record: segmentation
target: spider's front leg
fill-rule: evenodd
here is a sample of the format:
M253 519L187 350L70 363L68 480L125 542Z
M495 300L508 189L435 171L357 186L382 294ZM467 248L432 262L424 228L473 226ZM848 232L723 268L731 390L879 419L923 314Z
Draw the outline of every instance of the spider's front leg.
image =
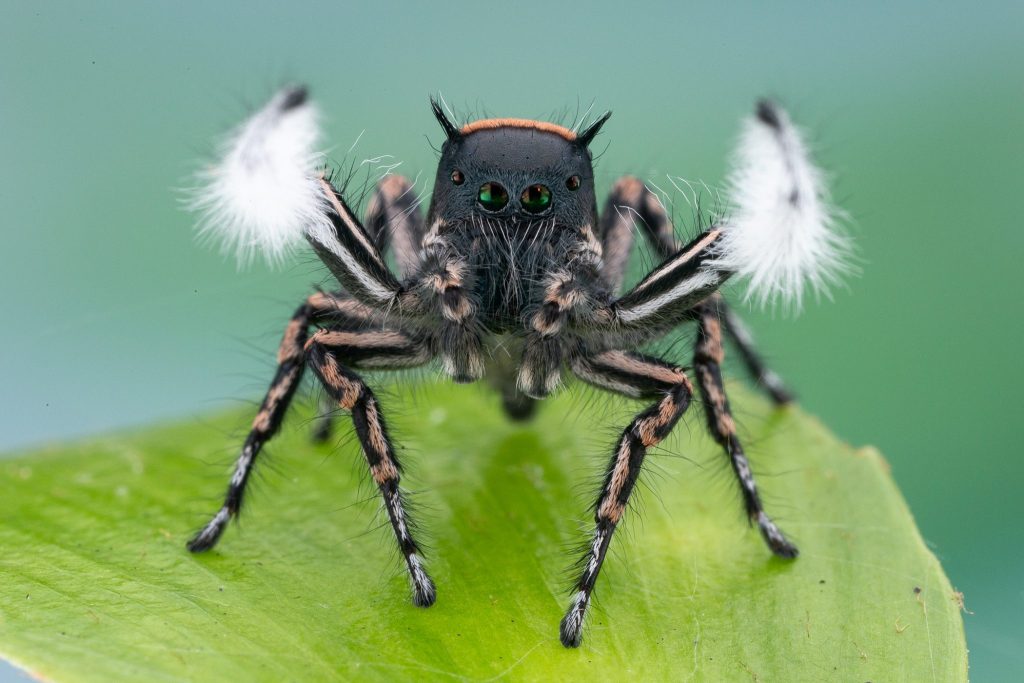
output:
M238 459L221 508L213 517L187 544L191 552L201 552L212 548L217 542L231 519L239 514L251 474L263 445L276 434L302 377L305 367L304 348L311 325L328 319L337 324L347 320L363 325L369 310L352 300L341 300L318 292L311 296L297 309L286 328L277 355L278 366L275 375L253 422Z
M657 399L652 406L638 414L622 434L609 464L595 508L595 528L589 550L582 562L583 569L575 587L576 591L569 608L560 625L560 640L567 647L578 647L581 642L585 617L598 576L614 532L624 513L640 473L647 451L665 438L689 406L692 396L692 387L683 370L658 359L624 351L609 351L574 361L572 367L577 376L595 386L634 398Z
M406 278L415 272L419 264L419 250L424 231L423 217L419 210L419 200L414 191L414 184L404 176L389 174L379 181L367 206L364 225L367 234L373 241L379 253L384 256L390 250L393 254L401 275ZM312 441L319 443L327 441L332 433L336 405L331 401L323 401L312 431Z
M600 231L605 257L604 280L614 292L620 288L625 277L629 254L634 242L634 224L639 226L661 261L669 260L681 247L672 222L659 198L635 176L623 176L613 186L601 217ZM742 320L731 308L720 294L715 294L716 305L721 315L726 331L739 351L743 364L757 385L765 390L776 404L782 405L793 401L793 396L780 377L768 367L758 352L753 339Z
M766 543L773 553L784 558L795 558L798 553L796 546L786 538L764 510L749 462L737 435L735 422L732 416L722 377L721 366L724 356L721 325L716 299L713 298L697 307L694 314L698 322L698 340L695 348L694 370L704 401L708 427L712 436L725 450L742 491L746 511L752 523L756 523Z
M372 476L383 498L386 510L407 568L415 604L424 607L432 605L436 597L435 587L424 567L419 547L412 535L411 525L399 484L401 468L376 397L363 379L344 364L383 368L413 367L424 364L432 358L426 340L419 340L401 332L375 329L358 332L323 330L315 334L306 345L309 363L327 391L339 406L351 414L356 433Z

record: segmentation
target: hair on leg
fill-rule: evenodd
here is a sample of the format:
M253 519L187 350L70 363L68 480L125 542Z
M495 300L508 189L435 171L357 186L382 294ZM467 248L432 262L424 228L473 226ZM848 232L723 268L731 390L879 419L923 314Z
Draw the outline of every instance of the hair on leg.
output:
M718 312L713 302L700 306L696 311L698 322L698 340L695 348L694 371L705 403L708 428L713 438L725 449L742 492L746 511L752 523L756 523L766 543L773 553L783 558L795 558L798 553L796 546L788 540L764 510L750 464L737 435L721 373L721 364L724 357L721 326Z
M403 495L399 487L401 468L376 396L361 377L341 363L356 364L366 367L388 368L411 367L424 364L432 357L427 344L401 332L373 329L358 332L323 330L314 335L306 345L310 364L326 390L339 406L350 413L355 431L371 474L382 496L385 508L408 572L414 605L426 607L433 604L436 598L435 587L424 567L421 550L414 539Z
M589 549L582 561L583 568L575 587L575 593L560 626L560 639L565 647L579 647L587 609L613 534L625 511L648 449L660 443L669 433L689 406L692 395L692 387L683 370L658 359L624 351L610 351L574 361L572 370L583 380L597 387L635 398L657 398L656 402L647 409L638 414L622 434L608 466L598 499L595 504L595 529Z
M239 514L248 482L257 458L263 446L278 430L304 371L304 350L310 324L323 309L316 307L321 295L313 295L298 308L288 324L278 351L278 366L273 380L255 418L237 461L222 506L209 522L188 542L188 549L193 552L201 552L212 548L217 542L231 519Z
M419 199L415 193L413 183L403 176L397 175L388 175L380 180L368 205L365 223L367 231L375 241L380 252L384 254L389 246L394 254L400 273L405 277L412 275L418 266L420 245L425 231L423 218L419 210Z
M785 405L795 401L794 395L779 375L768 367L757 350L754 339L743 321L719 294L715 296L713 304L717 307L726 332L734 343L748 372L759 388L767 392L777 405Z

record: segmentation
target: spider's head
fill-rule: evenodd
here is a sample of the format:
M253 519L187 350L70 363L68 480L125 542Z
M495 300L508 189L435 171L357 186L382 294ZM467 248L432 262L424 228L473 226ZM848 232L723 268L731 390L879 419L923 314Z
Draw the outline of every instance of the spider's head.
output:
M611 113L606 114L579 133L555 124L522 119L485 119L457 128L447 117L437 102L432 101L433 110L447 137L442 148L430 210L431 220L440 218L452 223L481 219L527 224L540 220L566 226L593 225L596 219L596 202L591 154L588 147Z

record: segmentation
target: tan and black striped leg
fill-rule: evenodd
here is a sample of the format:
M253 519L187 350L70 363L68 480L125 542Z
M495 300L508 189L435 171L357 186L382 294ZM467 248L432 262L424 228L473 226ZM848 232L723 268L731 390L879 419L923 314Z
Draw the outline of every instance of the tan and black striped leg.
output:
M629 257L634 241L634 226L639 226L651 242L660 261L667 259L683 247L676 237L674 227L660 201L639 179L631 176L624 176L614 184L601 215L599 232L602 238L605 264L603 279L613 292L621 289L628 265Z
M402 333L375 329L360 332L323 330L312 337L306 347L309 362L328 393L342 408L350 413L356 433L374 481L381 493L388 516L406 565L411 585L414 604L425 607L433 604L436 597L435 587L424 567L420 549L413 537L410 521L399 485L401 468L376 397L360 376L347 367L356 364L366 367L391 368L421 365L429 361L431 356L427 345Z
M692 396L692 387L683 370L658 359L624 351L612 351L575 361L572 369L583 380L598 387L636 398L658 399L651 407L637 415L623 433L609 464L595 508L595 529L589 549L582 562L583 569L577 582L571 604L560 625L560 640L567 647L577 647L581 642L585 617L598 576L613 534L625 511L648 449L660 443L669 433L689 406Z
M190 540L187 547L191 552L201 552L212 548L217 542L231 519L239 514L248 482L257 458L263 446L277 432L304 371L304 347L311 322L322 311L317 305L320 295L314 295L298 308L288 324L278 352L278 366L274 378L255 418L237 461L222 506L209 522Z
M746 511L752 523L756 523L766 543L773 553L783 558L795 558L798 553L796 546L788 540L764 510L748 459L739 440L722 379L721 366L724 357L721 326L718 311L712 302L697 308L698 336L694 359L694 370L705 404L708 427L713 437L725 450L742 491Z
M388 175L379 182L368 206L365 223L367 231L375 241L380 252L384 253L390 245L400 272L405 277L412 275L419 263L419 251L424 232L424 223L419 208L420 201L415 193L413 183L403 176L395 175Z
M602 218L606 257L606 273L610 272L615 278L616 288L621 282L633 238L631 230L634 225L639 225L654 249L660 261L668 259L681 248L673 224L660 200L637 177L625 176L616 182L609 196ZM716 293L713 298L718 308L727 333L736 345L745 366L754 381L770 395L774 402L780 405L793 402L793 396L780 377L766 366L756 349L752 336L742 321L727 304L721 294ZM609 259L607 253L612 251L613 257Z
M332 293L320 292L311 296L308 301L316 309L316 318L312 321L324 327L332 329L359 330L372 326L385 327L385 314L375 310L342 293ZM326 443L334 432L334 424L337 417L338 408L336 402L328 397L322 396L319 402L317 416L314 420L311 431L311 440L315 443Z
M768 367L757 350L753 337L740 317L726 303L720 295L716 295L715 302L726 332L730 336L738 351L748 372L758 386L768 393L774 402L778 405L783 405L794 402L795 398L780 376Z

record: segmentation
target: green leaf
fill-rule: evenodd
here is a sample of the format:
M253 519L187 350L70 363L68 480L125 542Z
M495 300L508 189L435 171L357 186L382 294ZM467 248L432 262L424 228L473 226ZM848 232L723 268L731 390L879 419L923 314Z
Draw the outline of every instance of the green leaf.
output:
M246 513L210 554L192 557L183 547L189 535L216 508L236 446L250 416L236 412L211 419L61 447L0 461L0 654L46 679L61 681L248 681L386 679L523 679L966 681L966 649L957 596L921 538L881 456L871 449L851 450L798 408L775 410L750 392L733 386L733 397L768 506L803 551L795 562L773 559L745 520L725 459L706 436L697 409L666 444L649 458L636 502L612 545L582 649L566 651L557 640L557 624L567 603L567 568L590 529L586 508L617 433L640 405L573 393L545 402L536 421L522 426L505 421L495 399L480 388L427 385L383 399L408 461L405 485L414 491L431 550L428 557L440 596L432 609L412 607L388 530L380 529L376 499L345 417L339 423L339 445L313 446L307 442L308 410L273 443Z

